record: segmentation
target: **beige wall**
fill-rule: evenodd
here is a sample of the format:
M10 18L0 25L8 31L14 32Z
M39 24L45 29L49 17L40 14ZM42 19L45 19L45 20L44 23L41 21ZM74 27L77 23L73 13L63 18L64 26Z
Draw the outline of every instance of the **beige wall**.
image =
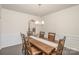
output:
M72 34L79 35L79 5L77 6L66 9L63 10L55 13L53 13L43 17L43 18L45 21L45 25L46 27L42 28L47 30L45 31L53 31L59 33ZM52 29L51 27L52 25Z
M5 47L13 45L20 44L21 42L20 36L20 32L24 33L25 34L26 34L28 26L28 22L30 19L39 20L40 20L40 17L32 15L27 14L14 11L2 8L2 16L1 14L2 18L2 32L1 30L2 34L1 33L2 40L1 38L2 42L1 40L2 46L1 44L2 48Z
M79 5L76 6L62 10L58 12L54 13L52 13L41 18L45 21L45 25L43 27L42 25L42 30L46 32L54 32L60 35L66 35L67 36L66 43L66 47L70 47L74 49L74 48L79 51L79 45L78 47L79 41Z

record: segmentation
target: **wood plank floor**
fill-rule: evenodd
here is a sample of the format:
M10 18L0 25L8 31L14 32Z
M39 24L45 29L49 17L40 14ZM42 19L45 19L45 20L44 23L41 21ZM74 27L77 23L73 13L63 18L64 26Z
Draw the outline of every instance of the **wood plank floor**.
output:
M16 46L12 46L4 48L0 50L0 55L24 55L21 50L21 48L22 50L21 45L14 45ZM79 55L79 52L77 51L72 50L67 48L64 48L63 55Z
M12 46L1 49L0 52L1 55L23 55L22 51L20 50L22 49L21 46L22 45L14 45L16 46Z

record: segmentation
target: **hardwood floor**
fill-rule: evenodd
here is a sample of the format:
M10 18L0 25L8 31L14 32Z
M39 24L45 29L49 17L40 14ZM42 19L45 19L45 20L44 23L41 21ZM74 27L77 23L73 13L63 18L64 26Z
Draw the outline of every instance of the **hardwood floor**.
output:
M22 50L21 45L14 45L16 46L12 46L4 48L0 50L0 55L23 55L22 52L21 48Z
M4 48L0 50L0 55L25 55L23 54L21 48L22 50L21 45L14 45L16 46L12 46ZM79 52L77 51L72 50L67 48L64 48L63 55L79 55Z

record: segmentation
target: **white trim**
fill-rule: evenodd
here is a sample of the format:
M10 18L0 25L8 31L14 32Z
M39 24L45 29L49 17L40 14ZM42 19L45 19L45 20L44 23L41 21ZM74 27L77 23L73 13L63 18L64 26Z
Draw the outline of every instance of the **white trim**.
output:
M2 48L0 49L12 46L21 44L21 42L18 42L20 43L9 45L0 47Z
M64 47L70 49L71 49L75 51L79 51L78 49L70 47Z
M71 48L72 50L79 51L79 50L75 48Z

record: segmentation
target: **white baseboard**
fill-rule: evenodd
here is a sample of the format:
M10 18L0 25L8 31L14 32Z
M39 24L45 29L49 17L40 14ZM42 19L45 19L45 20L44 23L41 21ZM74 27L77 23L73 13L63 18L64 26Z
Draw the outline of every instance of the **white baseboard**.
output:
M64 47L70 49L71 49L75 51L79 51L78 49L74 48L70 47L72 48L68 47Z
M22 43L18 43L16 44L9 45L5 46L2 46L1 49L4 48L12 46L21 44Z
M79 51L79 50L75 48L71 48L72 50Z

